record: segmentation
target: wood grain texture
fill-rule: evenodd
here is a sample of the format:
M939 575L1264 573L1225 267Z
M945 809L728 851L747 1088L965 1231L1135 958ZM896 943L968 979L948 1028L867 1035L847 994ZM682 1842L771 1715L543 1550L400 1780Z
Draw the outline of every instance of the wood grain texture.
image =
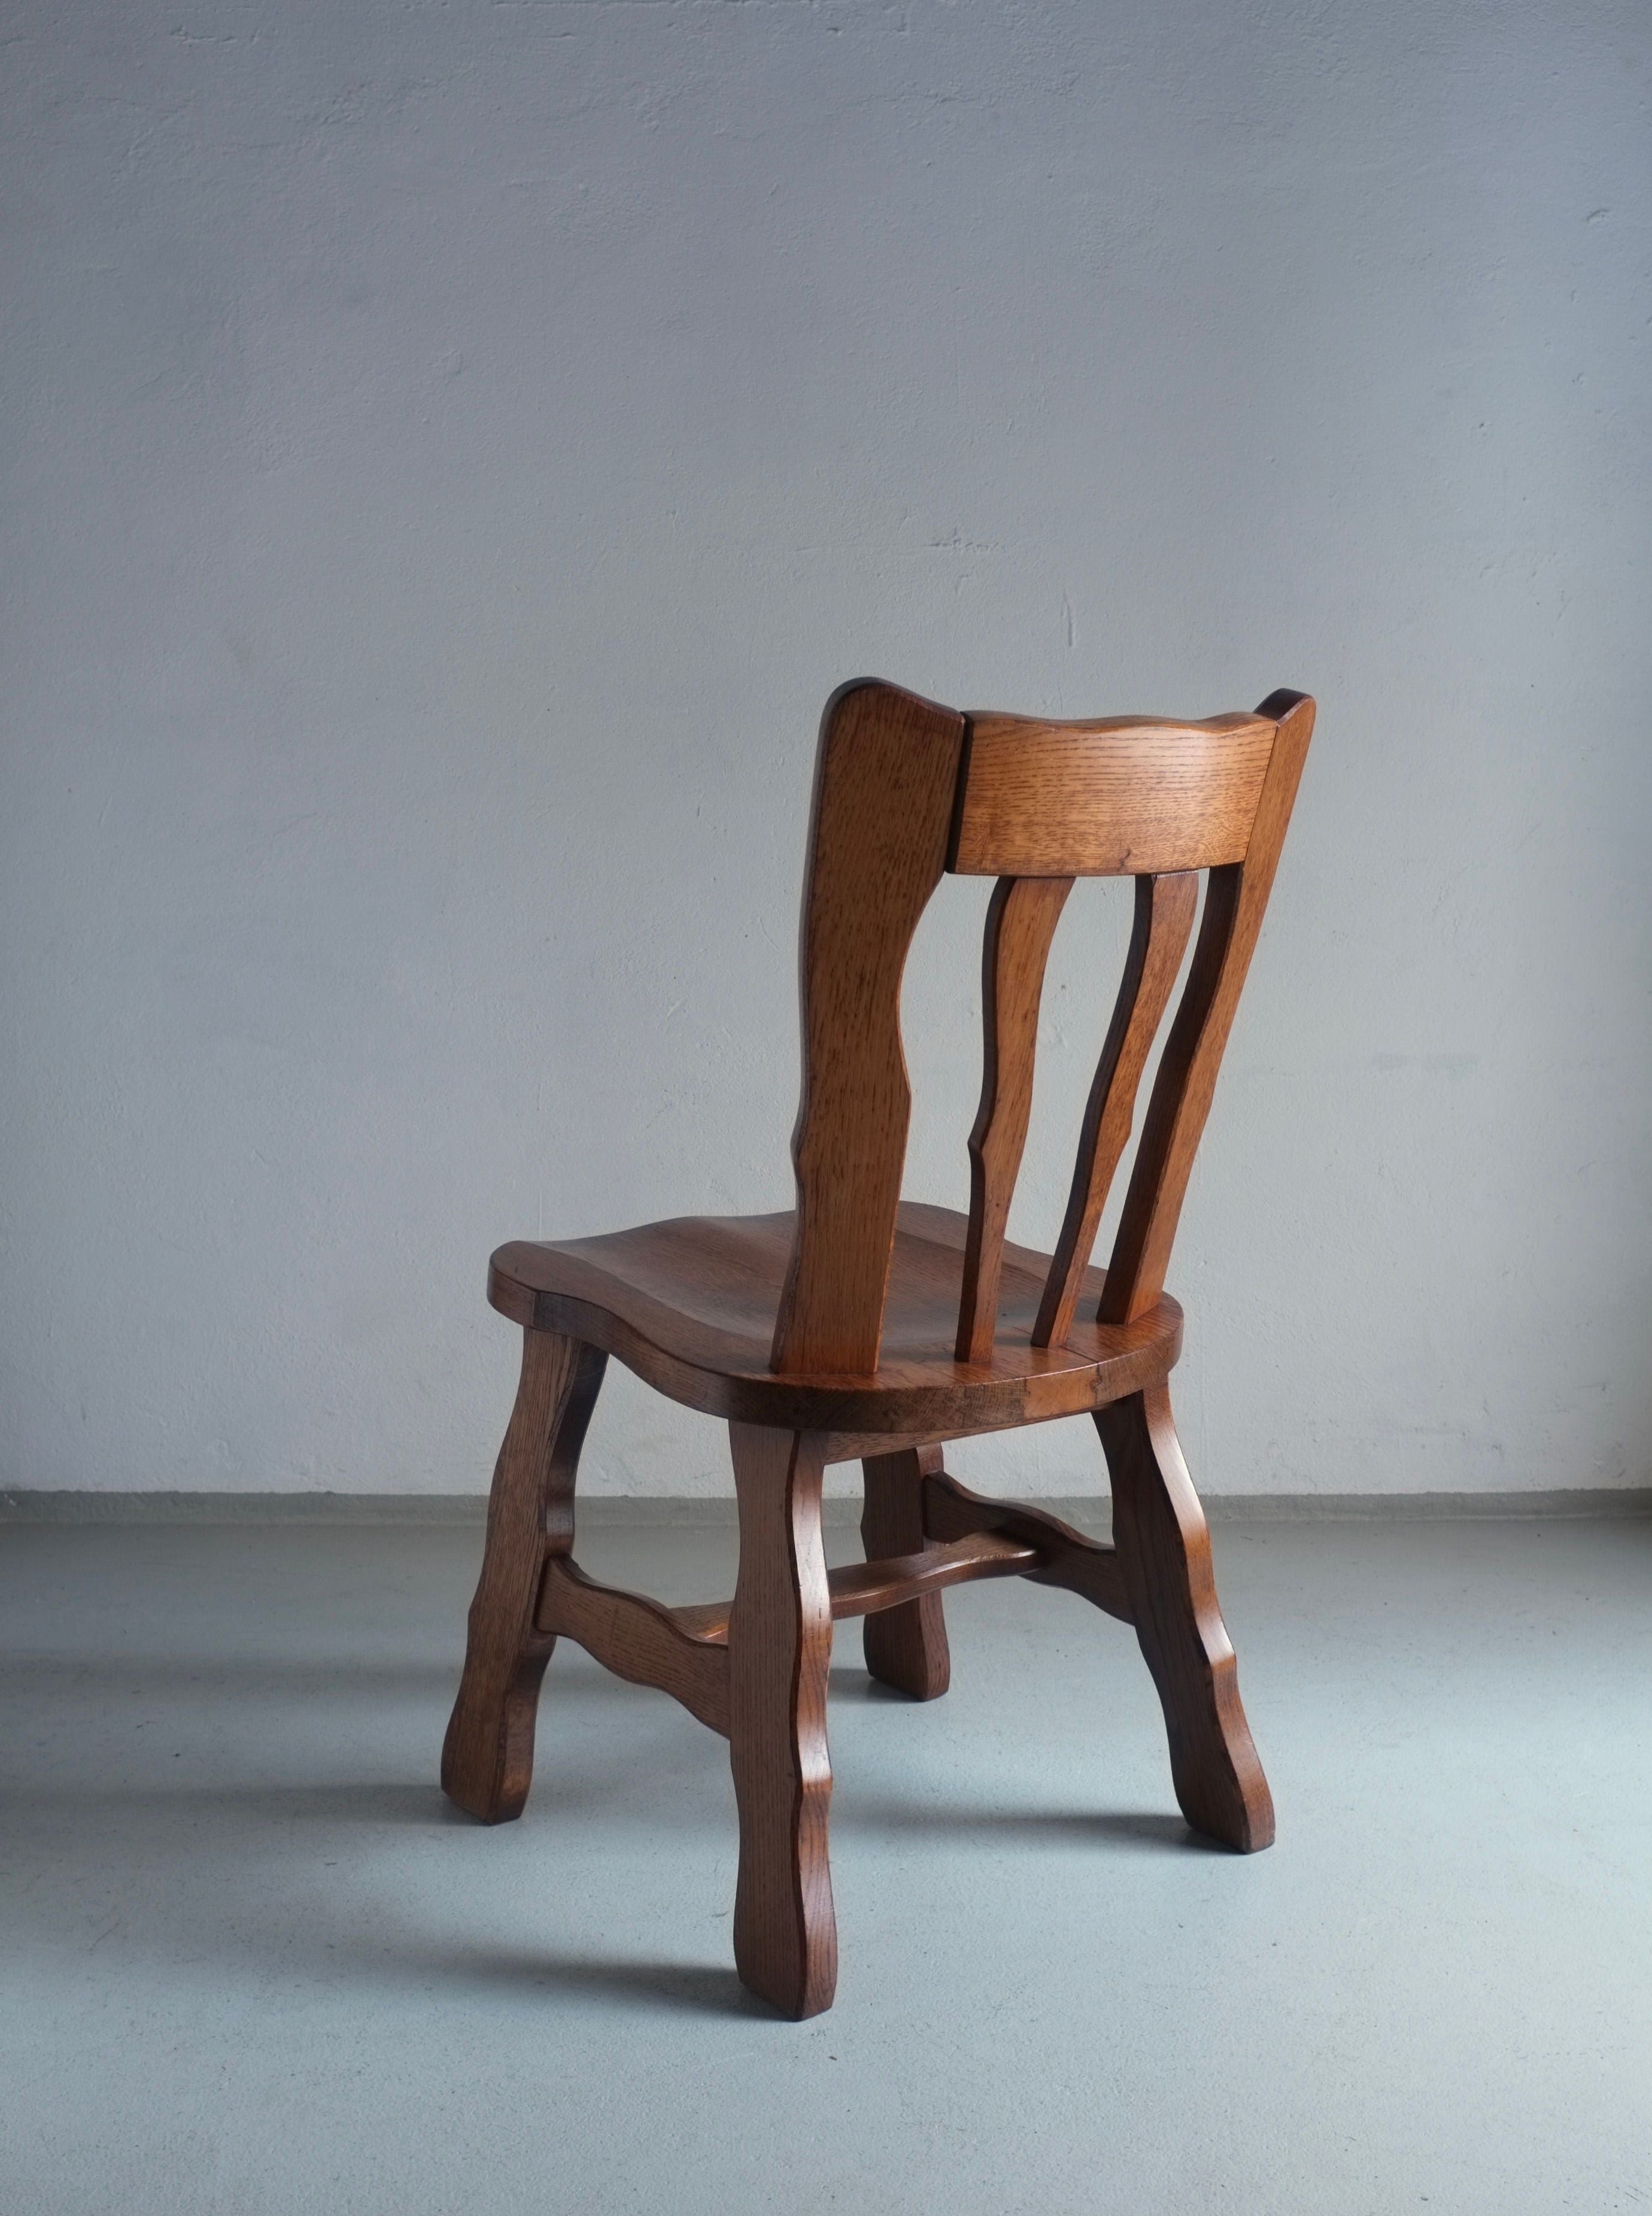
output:
M683 1219L556 1245L517 1242L494 1255L488 1296L505 1314L599 1344L671 1399L728 1419L829 1433L832 1459L877 1450L870 1441L950 1438L1082 1413L1169 1374L1180 1351L1182 1314L1170 1298L1118 1329L1095 1321L1103 1277L1090 1270L1082 1282L1080 1315L1062 1345L1034 1348L1029 1337L1051 1265L1050 1256L1006 1241L999 1297L999 1333L987 1364L958 1364L954 1345L969 1222L962 1211L901 1203L891 1256L882 1353L876 1376L777 1376L768 1369L768 1350L794 1228L792 1216ZM869 1442L865 1448L839 1445L842 1437Z
M1030 1117L1041 994L1050 946L1073 878L1003 878L996 885L986 920L983 958L984 1075L980 1106L967 1143L971 1170L971 1201L955 1351L959 1363L986 1364L991 1359L996 1332L1005 1231Z
M1274 723L1277 732L1244 859L1211 870L1192 969L1157 1072L1099 1311L1102 1320L1121 1323L1150 1312L1159 1297L1196 1149L1207 1119L1220 1063L1268 902L1313 726L1315 704L1303 695L1280 692L1264 702L1257 715Z
M558 1559L548 1563L538 1614L539 1627L573 1637L619 1675L670 1693L726 1735L727 1691L717 1692L722 1678L701 1671L698 1663L707 1652L727 1649L733 1602L668 1606L650 1598L594 1583L572 1560ZM886 1613L893 1616L918 1599L980 1578L1035 1573L1041 1561L1036 1548L982 1531L942 1546L927 1542L912 1553L835 1567L827 1573L830 1613L834 1622ZM707 1683L714 1714L703 1714L695 1702ZM671 1678L680 1665L685 1692Z
M1135 880L1135 914L1123 978L1086 1107L1070 1197L1031 1339L1035 1346L1062 1343L1070 1333L1106 1199L1131 1131L1140 1079L1185 953L1197 905L1199 880L1194 872Z
M941 1595L931 1592L894 1608L867 1616L863 1633L865 1664L872 1677L917 1700L931 1700L946 1692L950 1675L949 1651ZM916 1553L926 1544L921 1492L926 1474L942 1467L939 1446L928 1446L867 1457L863 1462L863 1502L861 1528L863 1554L869 1561Z
M1032 1550L1034 1561L1018 1573L1032 1580L1073 1591L1121 1622L1133 1622L1133 1610L1115 1548L1090 1537L1049 1514L1023 1504L994 1500L976 1494L942 1469L927 1475L923 1493L925 1530L934 1538L955 1542L973 1534L996 1534Z
M520 1814L531 1785L536 1713L540 1685L555 1640L535 1623L535 1609L547 1555L566 1553L573 1541L573 1501L579 1454L605 1367L605 1353L565 1336L531 1329L525 1331L519 1393L498 1461L490 1499L482 1568L470 1614L467 1653L461 1684L445 1739L441 1766L442 1789L456 1804L486 1823L508 1820Z
M1118 1402L1096 1416L1113 1487L1115 1539L1141 1649L1160 1696L1169 1738L1173 1782L1183 1815L1195 1830L1240 1852L1266 1848L1275 1836L1273 1803L1240 1701L1235 1659L1217 1601L1207 1527L1177 1442L1166 1387Z
M910 1604L910 1599L985 1578L1032 1573L1041 1561L1037 1549L1018 1540L995 1533L975 1533L946 1543L935 1543L900 1556L844 1566L829 1573L831 1609L834 1622Z
M571 1560L553 1555L545 1565L535 1620L542 1633L570 1637L605 1667L629 1681L667 1692L710 1729L729 1736L729 1663L726 1644L707 1634L722 1611L676 1611L647 1597L604 1586L588 1579Z
M729 1626L731 1762L740 1819L740 1860L734 1923L735 1962L741 1981L788 2016L802 2019L830 2007L836 1983L838 1947L827 1856L831 1774L826 1730L826 1704L832 1640L832 1605L820 1528L822 1461L819 1443L806 1434L777 1432L737 1424L729 1426L740 1518L740 1570Z
M961 874L1030 877L1173 873L1239 861L1248 852L1253 820L1274 742L1274 726L1259 712L1256 716L1225 716L1192 724L1149 718L1056 723L996 713L972 714L950 869Z
M910 1092L900 1031L900 988L913 932L943 871L964 729L962 717L891 686L864 680L835 693L824 717L810 834L800 960L803 1080L793 1149L797 1194L794 1243L775 1320L771 1365L778 1373L871 1374L877 1369L884 1298L910 1113Z

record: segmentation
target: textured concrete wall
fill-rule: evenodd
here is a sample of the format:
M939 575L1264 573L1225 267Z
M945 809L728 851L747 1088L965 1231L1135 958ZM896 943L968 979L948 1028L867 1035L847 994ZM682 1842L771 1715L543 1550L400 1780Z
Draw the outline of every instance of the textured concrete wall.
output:
M1321 729L1172 1275L1193 1315L1179 1400L1195 1474L1219 1492L1641 1484L1652 1467L1648 433L1652 11L1634 3L932 4L298 4L298 0L16 0L5 10L4 794L0 1484L46 1487L460 1490L485 1484L514 1380L514 1334L482 1300L490 1246L676 1212L784 1204L795 1078L793 940L808 773L820 704L839 678L873 670L961 705L1213 713L1291 683L1320 695ZM917 1107L908 1192L959 1199L977 1074L979 885L948 886L923 932L906 1000ZM1058 943L1019 1236L1049 1237L1124 933L1119 889L1089 889ZM722 1436L617 1376L592 1434L591 1482L607 1491L725 1488ZM1073 1493L1095 1480L1094 1437L1064 1425L957 1458L1024 1489Z

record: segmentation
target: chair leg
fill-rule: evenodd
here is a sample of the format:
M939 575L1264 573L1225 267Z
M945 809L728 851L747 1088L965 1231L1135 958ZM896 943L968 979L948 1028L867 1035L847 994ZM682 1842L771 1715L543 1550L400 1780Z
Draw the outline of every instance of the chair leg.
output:
M866 1616L863 1628L866 1665L872 1677L918 1700L930 1700L946 1692L949 1681L949 1653L941 1594L937 1592ZM943 1453L937 1446L869 1457L863 1462L864 1489L861 1530L866 1560L877 1560L920 1552L926 1543L922 1507L924 1476L941 1471Z
M1181 1809L1194 1829L1241 1851L1256 1851L1273 1843L1275 1824L1271 1797L1241 1704L1235 1659L1217 1601L1207 1521L1181 1454L1165 1385L1117 1402L1095 1414L1109 1468L1115 1507L1114 1538L1132 1604L1139 1646L1158 1688L1168 1729L1173 1780Z
M545 1560L572 1549L574 1493L579 1454L606 1363L602 1351L558 1334L527 1329L518 1395L496 1468L489 1504L483 1564L470 1614L467 1653L462 1682L446 1732L441 1764L442 1790L460 1807L488 1824L514 1819L522 1813L531 1779L535 1720L540 1684L556 1639L535 1628L534 1617Z
M830 2007L835 1987L838 1948L827 1857L831 1776L825 1722L832 1618L820 1522L823 1463L817 1437L734 1423L730 1431L740 1520L740 1567L729 1623L731 1761L740 1820L740 1862L734 1923L734 1961L742 1982L786 2015L801 2020Z

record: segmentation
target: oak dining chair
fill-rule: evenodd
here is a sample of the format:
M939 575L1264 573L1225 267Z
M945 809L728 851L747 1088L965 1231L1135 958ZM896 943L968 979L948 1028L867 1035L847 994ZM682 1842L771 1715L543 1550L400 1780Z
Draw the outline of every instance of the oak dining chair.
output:
M796 1208L765 1216L680 1219L567 1242L507 1243L492 1256L488 1299L525 1333L519 1388L496 1468L462 1681L444 1745L441 1782L455 1803L487 1823L519 1816L529 1790L539 1684L557 1636L571 1638L620 1677L666 1691L729 1743L740 1831L733 1946L740 1979L788 2016L808 2017L832 2002L838 1951L828 1862L827 1674L834 1620L862 1616L868 1671L914 1700L936 1698L949 1682L942 1590L980 1578L1016 1576L1074 1591L1133 1629L1163 1705L1175 1794L1193 1829L1244 1853L1269 1844L1274 1819L1216 1597L1206 1521L1176 1437L1167 1384L1182 1343L1182 1310L1163 1288L1176 1222L1292 809L1315 714L1309 698L1279 691L1249 716L1066 723L949 710L885 683L862 680L833 694L821 723L801 938L802 1095L793 1140ZM593 1582L572 1559L578 1455L610 1355L671 1399L728 1422L739 1520L739 1573L731 1604L672 1608ZM1049 1256L1007 1241L1006 1222L1028 1128L1040 996L1053 934L1077 877L1132 876L1135 916L1121 983L1084 1115L1066 1215ZM900 1200L911 1096L899 1029L902 971L919 918L946 871L993 878L983 954L985 1077L969 1150L968 1214ZM1113 1543L1102 1544L1031 1506L980 1498L944 1470L946 1442L1082 1413L1095 1417L1113 1491ZM823 1468L863 1462L864 1562L827 1572L820 1536ZM1133 1124L1136 1095L1200 913L1196 942L1157 1068L1106 1271L1090 1266L1101 1216Z

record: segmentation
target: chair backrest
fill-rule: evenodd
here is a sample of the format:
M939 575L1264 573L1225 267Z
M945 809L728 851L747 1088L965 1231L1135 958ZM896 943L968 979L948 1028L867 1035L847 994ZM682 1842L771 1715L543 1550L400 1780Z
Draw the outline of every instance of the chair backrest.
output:
M1007 1217L1028 1127L1038 1012L1047 951L1075 877L1134 876L1135 927L1083 1125L1072 1192L1033 1337L1036 1345L1059 1343L1069 1329L1108 1188L1131 1131L1137 1088L1187 949L1202 870L1209 874L1198 942L1152 1088L1100 1306L1102 1321L1127 1322L1157 1303L1197 1143L1271 885L1314 722L1311 699L1276 692L1255 712L1192 723L1141 718L1067 723L950 711L877 680L857 680L834 693L822 718L803 906L801 971L803 1085L793 1146L797 1188L796 1229L771 1354L776 1371L867 1375L876 1370L911 1105L899 1023L902 971L919 918L944 872L995 877L984 951L985 1081L970 1145L972 1191L956 1359L978 1364L991 1359Z

